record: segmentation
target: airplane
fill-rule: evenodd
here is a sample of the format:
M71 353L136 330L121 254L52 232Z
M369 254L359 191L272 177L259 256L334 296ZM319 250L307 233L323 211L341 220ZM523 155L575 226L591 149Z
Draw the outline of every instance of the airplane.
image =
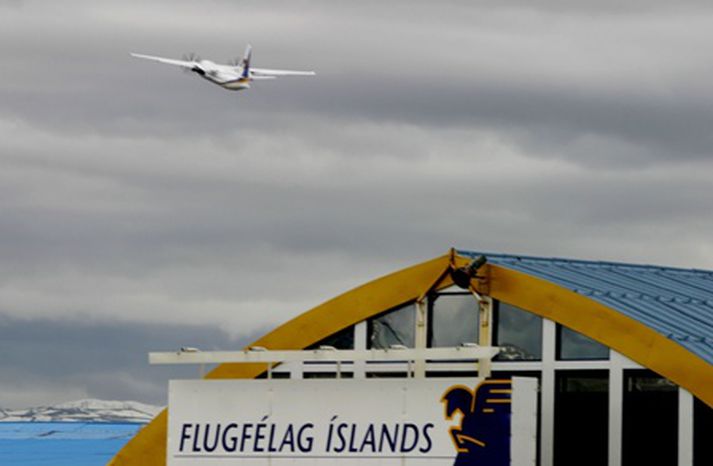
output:
M315 71L298 71L256 68L251 67L251 58L252 48L249 44L241 61L232 65L218 64L208 60L203 60L195 56L189 57L185 60L172 59L134 53L129 54L134 57L182 67L189 71L194 72L203 78L226 89L235 91L249 89L251 81L274 79L281 76L315 76Z

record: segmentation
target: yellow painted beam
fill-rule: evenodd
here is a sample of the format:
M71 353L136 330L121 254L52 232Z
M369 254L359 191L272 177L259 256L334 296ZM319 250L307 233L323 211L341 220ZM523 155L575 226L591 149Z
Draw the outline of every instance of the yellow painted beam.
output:
M593 339L615 350L645 367L654 371L689 391L713 408L713 366L677 343L643 324L605 305L553 283L518 271L495 265L487 265L485 271L488 280L482 291L497 299L559 323Z
M356 288L320 305L277 328L249 346L261 346L271 349L303 349L345 328L388 310L417 299L443 275L443 280L435 287L439 289L452 285L450 278L445 272L453 259L450 253L442 256L383 277ZM108 465L117 466L137 465L146 466L166 465L167 410L165 410L149 424L136 434L112 460ZM253 378L266 370L265 364L222 364L208 374L206 378L218 379L223 378ZM467 263L468 259L459 258L455 261L459 266Z
M141 429L115 456L108 464L109 465L164 465L166 464L167 434L167 422L168 412L165 408L148 424Z

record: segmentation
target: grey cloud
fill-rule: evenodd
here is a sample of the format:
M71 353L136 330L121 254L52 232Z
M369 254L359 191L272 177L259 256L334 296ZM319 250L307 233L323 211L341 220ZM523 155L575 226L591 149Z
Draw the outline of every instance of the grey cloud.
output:
M352 287L409 264L445 253L448 247L712 267L710 185L711 67L706 53L713 41L710 2L479 2L225 2L76 2L48 6L36 2L10 3L0 18L0 50L4 56L0 81L0 210L0 315L28 320L28 327L11 322L28 341L62 342L61 361L77 358L77 364L48 367L37 351L6 370L42 389L22 399L49 397L54 392L160 397L161 385L140 368L147 348L135 343L158 332L158 341L174 341L158 325L171 321L180 335L194 328L201 342L227 342L226 337L246 339ZM317 69L318 77L258 83L249 92L231 93L167 67L130 58L130 50L174 57L191 50L218 61L239 55L247 42L253 42L255 66ZM122 332L132 341L118 357L98 350L92 360L77 356L81 348L120 347ZM46 334L30 332L33 320ZM104 360L118 368L109 375Z
M0 393L0 407L21 407L32 400L23 395L23 391L29 391L33 397L38 396L33 391L47 386L47 403L69 401L78 396L105 399L134 399L156 404L166 404L167 382L170 378L193 378L199 375L198 366L149 366L147 360L149 351L172 351L184 346L193 346L208 350L227 350L240 348L249 343L249 339L234 340L224 333L210 326L140 325L121 323L64 322L56 320L23 320L3 318L0 322L0 349L4 356L0 366L3 376Z
M230 6L221 2L208 9L182 4L167 20L160 8L82 6L78 10L78 28L72 12L59 12L60 20L44 24L40 15L30 25L46 27L53 44L41 40L31 45L34 54L15 61L2 99L13 116L80 134L156 134L168 137L213 137L244 128L280 131L306 116L343 123L358 120L405 122L425 126L489 127L529 147L537 145L551 154L592 166L618 162L624 165L709 157L710 138L707 129L713 121L706 75L713 72L696 50L711 42L709 17L701 15L698 3L665 20L649 11L612 19L583 15L561 20L550 8L557 3L542 3L524 10L457 4L451 10L422 3L406 11L397 6L387 7L383 17L375 18L367 7L286 8L283 14L252 7L233 20ZM263 49L256 45L256 61L261 55L283 66L314 66L320 73L318 79L261 83L262 91L238 95L204 85L169 68L128 58L127 51L147 40L148 52L170 54L196 40L218 56L239 53L234 44L225 45L224 25L233 22L243 34L264 34L256 24L261 20L280 26L309 24L306 31L291 31L289 49L281 36L268 38ZM196 26L220 16L215 29ZM179 38L178 45L166 40L166 33ZM425 36L425 26L437 27ZM326 46L324 36L336 38ZM86 41L85 34L101 40ZM461 19L473 16L473 24ZM50 69L54 79L44 78Z
M314 277L298 272L303 263L281 264L292 285L288 291L263 286L249 271L270 272L271 255L297 256L347 253L365 260L396 260L423 249L439 253L451 245L467 246L481 230L483 214L492 216L491 235L499 237L509 228L522 229L520 222L511 227L512 217L536 224L526 228L531 234L551 225L582 231L623 222L642 224L656 223L664 211L668 221L694 221L709 212L706 176L692 176L685 166L674 172L667 167L649 171L583 170L557 162L542 168L519 152L518 146L478 145L490 135L415 126L344 126L329 138L302 137L294 133L283 134L284 142L263 142L255 134L244 153L232 154L230 142L212 147L207 156L195 159L190 154L202 152L186 144L169 156L153 160L150 151L171 146L171 142L137 147L141 152L132 155L106 154L106 160L95 161L82 155L57 162L41 155L37 183L16 189L38 200L33 204L14 203L7 207L4 223L5 236L15 241L5 243L6 254L29 268L8 268L5 275L17 283L26 279L25 287L44 289L49 301L60 290L81 290L86 279L94 293L80 309L102 315L101 306L108 306L102 292L119 301L107 307L152 305L154 318L160 320L175 303L169 295L183 296L181 319L192 320L190 309L199 309L212 298L221 302L215 312L269 295L281 303L279 315L286 317L307 308L288 304L296 293L311 293L298 285L312 282ZM50 180L58 165L70 174L69 191L58 191ZM401 134L414 143L389 143L389 134ZM382 143L361 145L353 135ZM85 195L83 181L98 178ZM64 287L53 286L53 277L63 276ZM138 304L123 300L137 293ZM104 277L106 288L101 287L96 274Z

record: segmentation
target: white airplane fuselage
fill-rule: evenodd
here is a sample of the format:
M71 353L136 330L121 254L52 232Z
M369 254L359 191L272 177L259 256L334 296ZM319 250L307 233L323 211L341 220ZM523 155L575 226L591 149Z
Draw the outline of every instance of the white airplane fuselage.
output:
M251 79L236 72L234 67L220 65L208 60L203 60L199 62L201 67L196 67L191 70L205 79L226 89L231 90L242 90L250 88Z

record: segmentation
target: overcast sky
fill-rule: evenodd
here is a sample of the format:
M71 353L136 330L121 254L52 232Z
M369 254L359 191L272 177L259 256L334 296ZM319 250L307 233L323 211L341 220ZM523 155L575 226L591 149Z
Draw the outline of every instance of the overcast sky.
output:
M706 1L382 1L77 1L55 2L0 0L0 407L20 407L91 397L163 403L169 369L146 366L146 352L188 345L226 349L242 346L272 327L362 282L447 252L451 248L713 268L713 3ZM230 92L169 66L132 59L129 51L179 58L189 51L219 62L241 56L247 43L254 45L253 66L316 70L316 78L289 78L255 83L250 91Z

